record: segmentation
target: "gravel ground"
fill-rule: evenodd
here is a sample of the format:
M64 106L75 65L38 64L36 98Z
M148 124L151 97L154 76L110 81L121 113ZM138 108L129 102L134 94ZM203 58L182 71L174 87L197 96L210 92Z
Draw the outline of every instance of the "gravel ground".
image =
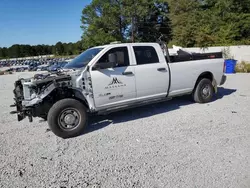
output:
M184 97L167 102L115 113L110 115L92 118L85 134L75 138L63 140L55 136L48 128L47 124L36 119L31 125L26 119L18 123L15 116L8 113L12 109L8 106L13 103L12 97L13 82L19 77L28 77L30 73L17 73L19 74L0 76L0 94L1 98L0 111L0 187L92 187L105 187L109 188L126 187L208 187L217 188L228 187L237 188L250 187L250 74L244 74L230 75L225 85L219 89L219 93L213 102L204 105L192 103Z

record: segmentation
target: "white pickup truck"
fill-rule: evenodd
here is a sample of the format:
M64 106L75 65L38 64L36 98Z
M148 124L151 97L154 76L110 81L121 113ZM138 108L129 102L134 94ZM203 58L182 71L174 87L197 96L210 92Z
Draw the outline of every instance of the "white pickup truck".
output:
M16 107L16 111L10 113L17 113L19 122L27 116L32 123L32 117L40 117L48 121L49 126L56 135L63 138L73 137L81 134L84 130L87 124L87 120L90 113L105 114L115 111L161 101L168 100L174 97L184 95L192 95L195 102L202 103L210 102L213 96L217 91L217 85L222 85L226 80L224 73L224 62L221 52L202 54L190 53L180 50L175 54L164 53L162 46L157 43L123 43L119 44L112 44L90 48L78 56L65 66L63 70L54 74L39 74L29 79L20 79L15 82L15 87L14 91L15 99L15 104L11 107Z

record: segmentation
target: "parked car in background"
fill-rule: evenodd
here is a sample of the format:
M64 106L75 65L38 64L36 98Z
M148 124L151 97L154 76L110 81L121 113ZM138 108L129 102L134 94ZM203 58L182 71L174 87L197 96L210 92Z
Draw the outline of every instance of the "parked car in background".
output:
M48 65L43 64L37 67L37 71L47 71L49 67Z
M36 62L31 62L33 63L29 64L29 66L28 70L31 71L36 71L38 66Z
M62 62L58 65L61 66L59 68L61 69L69 63L65 61L66 62Z
M68 62L60 62L56 63L50 66L48 69L49 72L54 72L58 71L58 70L63 68Z
M54 72L57 71L58 65L59 64L56 63L52 64L52 65L48 67L48 71L50 72Z
M49 66L47 65L48 66L43 66L41 69L41 71L48 71Z

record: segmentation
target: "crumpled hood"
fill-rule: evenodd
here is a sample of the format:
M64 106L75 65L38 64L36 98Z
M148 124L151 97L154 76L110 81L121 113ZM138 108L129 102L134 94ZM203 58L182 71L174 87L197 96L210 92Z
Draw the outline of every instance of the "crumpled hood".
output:
M38 85L43 83L43 84L48 82L57 81L64 81L71 80L71 76L74 75L75 75L80 71L61 71L63 72L51 73L42 73L36 74L32 77L27 79L24 79L22 80L23 84L28 85Z
M34 76L32 82L33 84L37 85L43 83L54 81L62 81L71 80L71 75L67 74L37 74L35 75Z

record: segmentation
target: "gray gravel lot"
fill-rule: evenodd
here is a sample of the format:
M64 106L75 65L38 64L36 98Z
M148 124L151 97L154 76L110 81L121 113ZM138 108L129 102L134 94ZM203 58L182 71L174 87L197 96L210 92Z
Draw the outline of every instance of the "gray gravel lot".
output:
M28 77L31 73L19 73L17 74L0 76L0 95L1 99L0 108L0 187L83 187L105 187L109 188L126 187L212 187L228 187L237 188L250 187L250 74L244 74L230 75L225 85L219 89L219 93L213 102L204 105L191 103L186 97L180 98L167 102L120 112L106 116L92 117L88 128L85 134L75 138L64 140L57 137L48 129L47 123L41 122L37 119L31 124L26 119L18 123L15 115L9 115L12 109L8 106L13 103L13 82L19 77Z

